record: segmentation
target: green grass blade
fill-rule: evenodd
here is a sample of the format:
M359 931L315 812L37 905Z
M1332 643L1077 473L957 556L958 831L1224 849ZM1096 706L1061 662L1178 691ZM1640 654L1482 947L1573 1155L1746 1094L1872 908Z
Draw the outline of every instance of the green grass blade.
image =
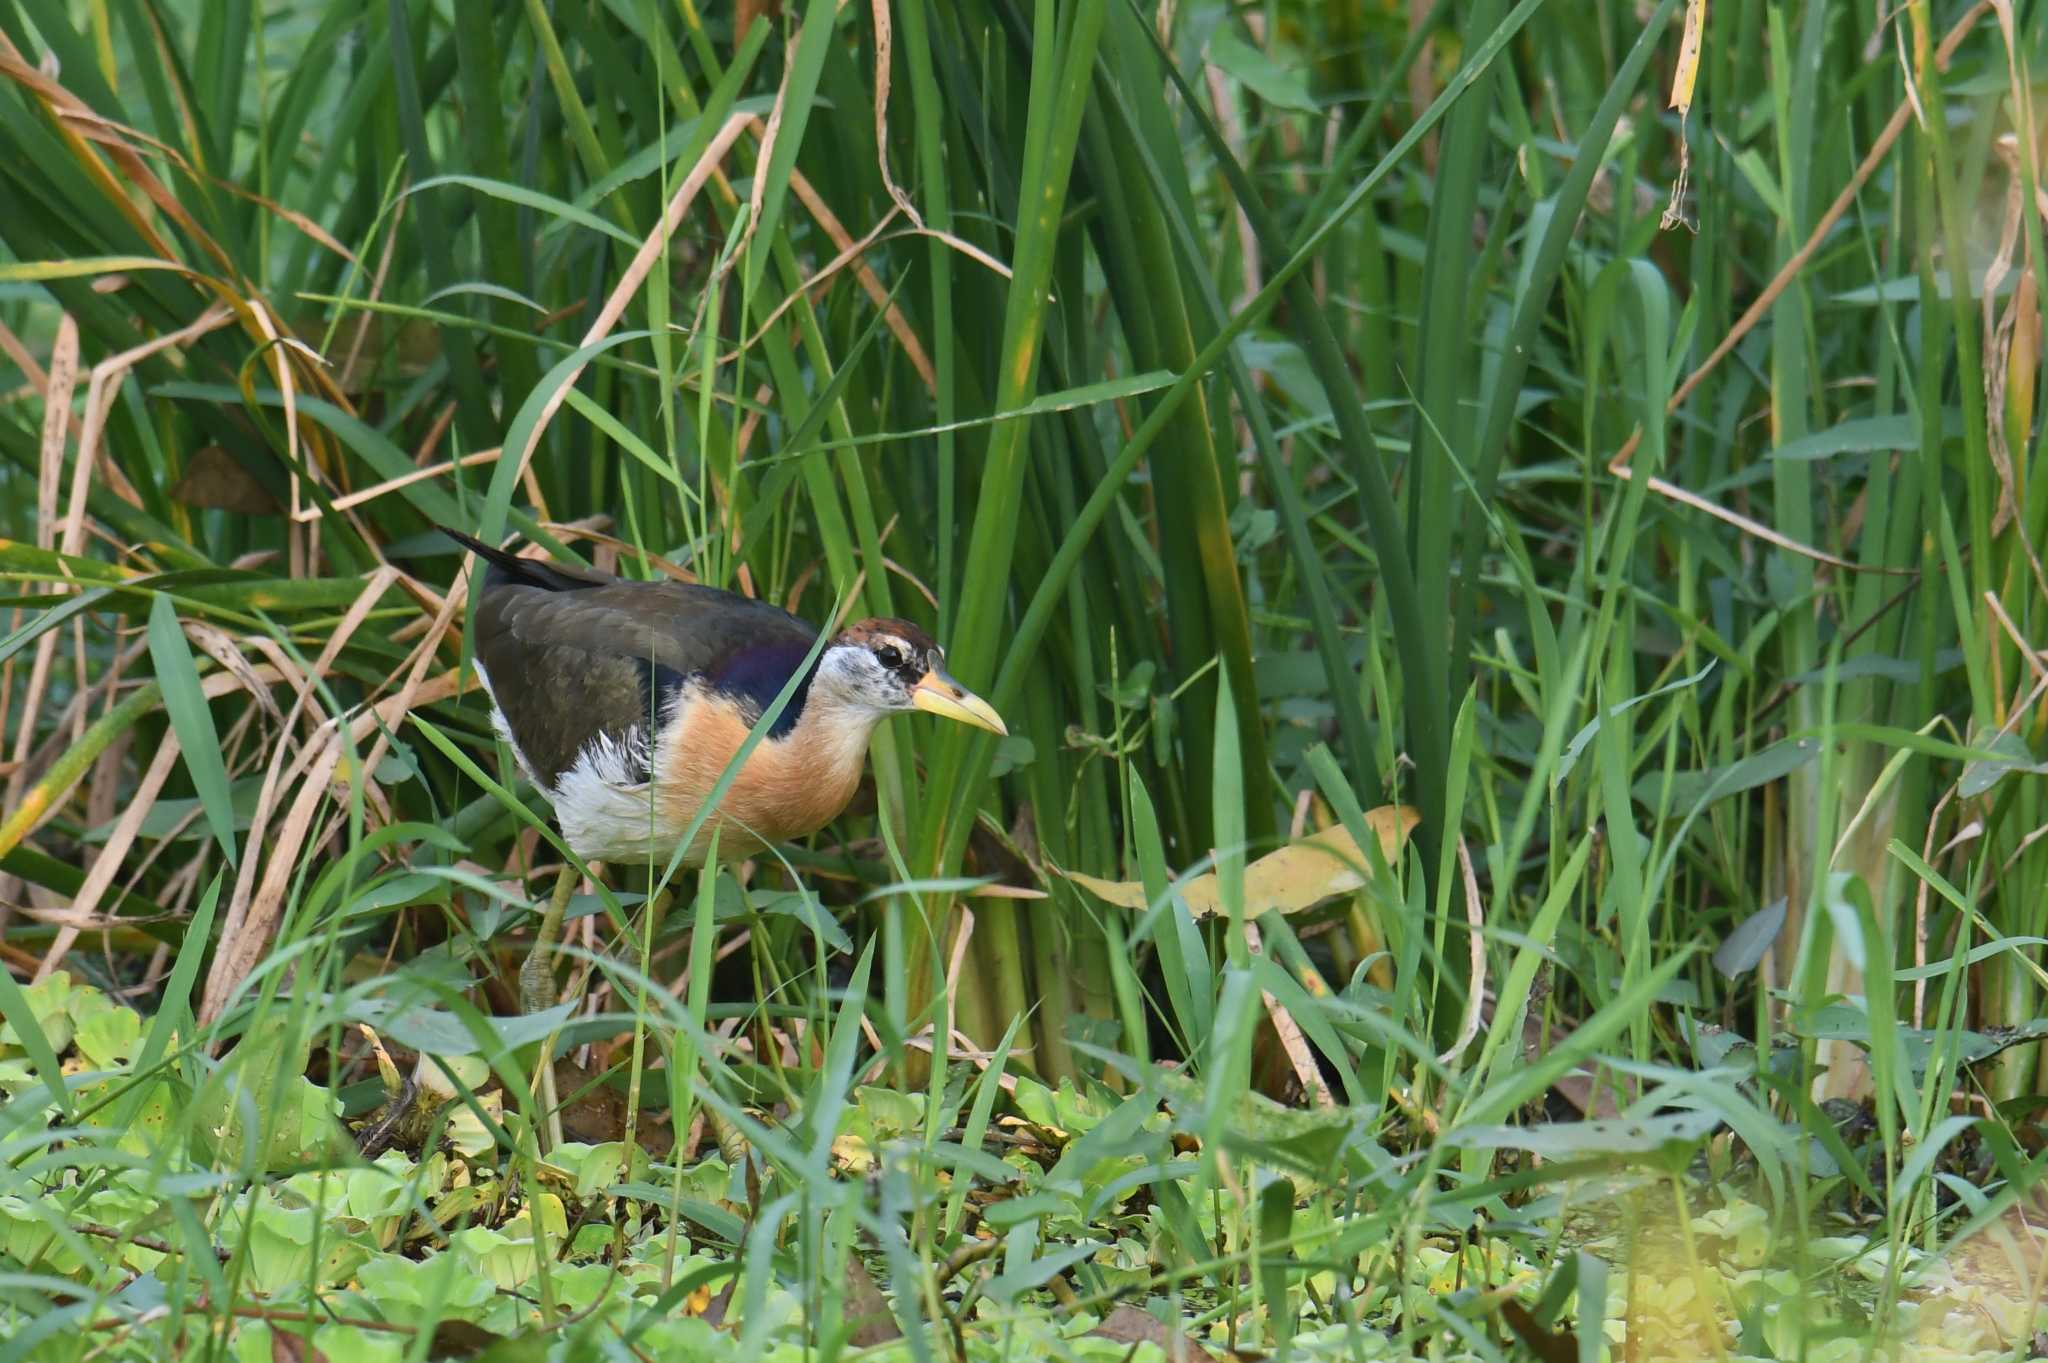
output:
M163 689L163 703L208 822L230 865L237 863L235 815L217 730L189 647L170 596L158 594L152 606L149 623L149 645L158 683Z

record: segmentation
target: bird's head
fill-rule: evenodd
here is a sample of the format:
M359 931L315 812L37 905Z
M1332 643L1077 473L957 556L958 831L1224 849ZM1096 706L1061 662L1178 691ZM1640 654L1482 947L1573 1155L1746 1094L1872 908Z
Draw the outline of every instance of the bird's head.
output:
M812 696L823 695L840 704L881 715L911 709L922 710L1004 735L1008 731L995 709L943 671L943 652L926 632L906 620L874 617L849 626L832 639L822 654L812 686Z

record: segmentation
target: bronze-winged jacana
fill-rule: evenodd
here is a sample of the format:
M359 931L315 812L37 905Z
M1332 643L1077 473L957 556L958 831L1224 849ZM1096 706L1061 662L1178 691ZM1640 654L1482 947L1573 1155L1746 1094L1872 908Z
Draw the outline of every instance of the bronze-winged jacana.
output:
M686 867L703 864L717 826L719 860L737 860L826 826L855 794L872 729L891 713L917 709L1004 734L997 711L945 674L942 651L922 629L906 620L870 617L842 630L811 658L818 631L774 605L702 585L627 580L579 567L524 558L443 526L443 532L490 564L477 591L474 656L478 677L492 701L494 725L528 778L551 801L563 839L585 861L666 863L754 726L800 668L801 680L681 859ZM521 976L521 1004L530 1013L550 1006L555 990L551 958L575 876L565 867Z

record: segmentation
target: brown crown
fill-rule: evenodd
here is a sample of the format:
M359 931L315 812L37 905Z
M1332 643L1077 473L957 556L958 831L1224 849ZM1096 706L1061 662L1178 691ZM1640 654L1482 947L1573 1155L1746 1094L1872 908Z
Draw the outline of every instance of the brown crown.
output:
M842 630L834 642L861 645L870 645L884 638L894 638L909 646L918 656L928 656L938 651L938 645L925 630L910 621L889 617L874 617L855 622Z

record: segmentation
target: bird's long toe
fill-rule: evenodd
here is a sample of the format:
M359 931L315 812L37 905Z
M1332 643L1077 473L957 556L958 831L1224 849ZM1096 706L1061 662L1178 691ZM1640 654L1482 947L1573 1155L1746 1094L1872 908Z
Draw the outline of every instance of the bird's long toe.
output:
M520 970L520 996L522 1012L529 1014L544 1012L557 1003L557 988L554 971L556 947L559 941L567 906L577 880L577 873L573 866L564 866L560 873L534 942Z

